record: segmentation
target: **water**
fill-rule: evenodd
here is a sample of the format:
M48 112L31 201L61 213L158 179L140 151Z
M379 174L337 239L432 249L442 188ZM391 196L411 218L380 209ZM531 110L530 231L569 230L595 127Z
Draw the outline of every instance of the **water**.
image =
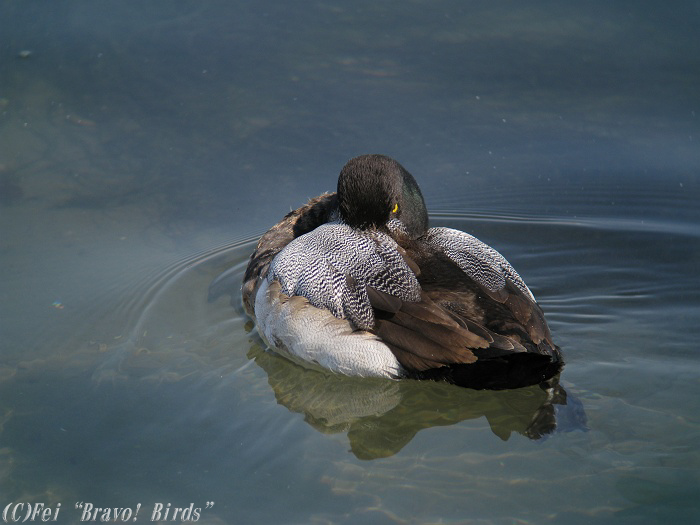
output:
M578 3L448 2L190 3L3 2L0 6L0 331L0 502L62 503L57 523L79 523L78 501L102 507L141 507L137 520L150 520L156 504L201 508L201 523L691 523L700 513L700 367L697 348L700 287L694 271L700 262L700 149L697 144L700 83L699 3L685 0L666 8L654 2ZM535 388L506 392L474 392L440 384L328 378L267 352L243 312L236 288L256 238L290 209L335 186L336 175L348 157L371 151L392 155L411 171L422 186L434 225L453 226L476 235L506 255L539 299L567 363L561 377L566 406Z

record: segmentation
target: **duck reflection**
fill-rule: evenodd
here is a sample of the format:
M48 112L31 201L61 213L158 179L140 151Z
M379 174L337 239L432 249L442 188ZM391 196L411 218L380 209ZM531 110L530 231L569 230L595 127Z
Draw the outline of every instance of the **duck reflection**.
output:
M291 411L303 414L306 422L322 433L347 433L352 453L359 459L369 460L395 455L421 430L429 427L453 425L462 421L485 417L492 432L502 440L508 440L513 432L534 440L541 440L554 432L586 429L585 413L580 402L565 391L556 377L543 384L512 390L494 391L465 389L442 382L405 380L400 381L372 378L359 378L336 375L298 365L254 343L247 356L264 370L278 402Z

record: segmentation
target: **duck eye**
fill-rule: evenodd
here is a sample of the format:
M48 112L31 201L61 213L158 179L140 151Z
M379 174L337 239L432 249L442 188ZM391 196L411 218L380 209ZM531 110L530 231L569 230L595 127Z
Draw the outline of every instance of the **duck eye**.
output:
M397 202L393 208L391 213L397 213L399 208L398 204Z

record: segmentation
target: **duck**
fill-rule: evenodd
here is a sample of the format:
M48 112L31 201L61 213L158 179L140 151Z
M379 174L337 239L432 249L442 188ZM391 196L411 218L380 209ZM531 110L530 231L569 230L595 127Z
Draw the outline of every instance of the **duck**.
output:
M261 236L248 262L241 289L243 305L268 348L300 364L348 376L445 381L467 388L501 390L544 384L559 374L564 364L559 346L554 344L542 310L531 291L510 263L496 250L464 231L443 227L430 227L424 198L416 180L399 162L385 155L369 154L351 158L340 171L336 192L322 194L288 214Z

